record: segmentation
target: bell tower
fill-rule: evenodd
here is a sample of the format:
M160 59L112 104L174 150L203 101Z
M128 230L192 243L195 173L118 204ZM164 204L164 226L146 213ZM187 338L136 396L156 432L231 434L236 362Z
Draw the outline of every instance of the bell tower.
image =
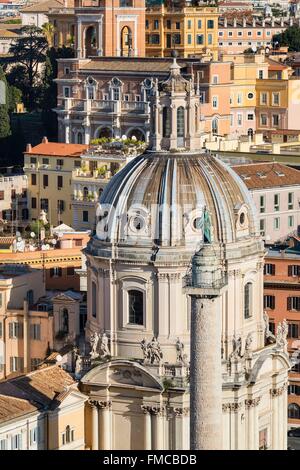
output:
M180 72L180 67L177 62L176 57L174 57L173 62L170 68L170 75L166 81L154 84L151 100L150 135L150 149L154 151L159 151L163 150L170 151L179 150L183 149L188 151L201 150L200 138L205 124L200 119L200 98L195 89L193 79L187 80L183 78Z

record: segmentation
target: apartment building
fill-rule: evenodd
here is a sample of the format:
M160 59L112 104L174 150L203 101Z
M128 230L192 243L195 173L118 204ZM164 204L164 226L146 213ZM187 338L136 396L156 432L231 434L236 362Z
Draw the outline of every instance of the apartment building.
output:
M300 223L300 171L282 164L273 162L266 163L258 163L239 165L233 165L233 169L241 177L248 188L254 200L257 209L260 232L267 244L273 243L279 240L283 240L290 234L296 231Z
M204 2L199 2L197 6L190 6L190 2L174 2L170 4L162 3L148 6L146 12L146 55L149 57L170 57L174 49L180 57L194 57L206 54L211 55L215 61L218 57L218 21L219 15L217 6L208 5Z
M12 233L22 229L28 222L28 211L27 206L28 202L27 198L28 186L28 179L26 175L12 173L0 176L0 225L1 231Z
M45 288L41 271L32 269L27 266L13 265L6 264L0 267L0 326L1 350L0 378L5 378L15 373L28 372L34 369L41 360L45 358L49 349L53 347L53 321L50 306L41 300L45 295Z
M244 53L245 50L250 49L256 50L261 47L271 49L274 45L272 41L273 36L281 33L289 27L295 25L299 26L299 19L294 17L286 18L276 18L272 17L259 19L255 18L249 19L247 16L235 18L229 18L225 16L219 17L218 30L218 42L219 50L226 53L235 54Z
M288 323L288 347L292 363L292 367L289 374L288 399L288 422L290 428L300 426L300 323L299 319L300 305L300 285L299 281L300 269L300 240L298 236L292 236L285 243L275 246L270 247L265 259L264 276L264 307L270 319L270 328L273 333L276 333L278 324L285 319Z
M24 157L24 172L28 179L28 200L29 216L30 220L38 220L42 210L46 212L48 221L51 226L57 226L63 223L70 226L72 225L72 174L73 170L81 166L81 162L80 155L88 148L86 145L53 143L44 138L41 144L34 147L28 144Z
M53 365L16 378L5 380L0 383L0 405L1 409L0 424L0 450L85 450L85 436L84 417L86 396L79 392L73 378L59 366Z

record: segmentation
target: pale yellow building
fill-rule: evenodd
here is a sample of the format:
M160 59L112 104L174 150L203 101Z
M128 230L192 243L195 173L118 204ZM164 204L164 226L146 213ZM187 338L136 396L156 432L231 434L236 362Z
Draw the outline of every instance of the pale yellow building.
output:
M184 7L178 6L167 6L165 4L148 7L146 11L146 56L151 57L169 57L174 49L180 57L190 57L199 56L205 54L212 55L215 61L218 57L218 19L219 15L217 6L207 6L205 4L195 7L185 5Z
M0 422L0 440L1 450L85 450L84 408L87 397L80 393L72 377L59 366L54 365L32 372L27 375L0 382L0 405L1 409Z
M53 226L57 226L63 223L72 226L72 174L75 169L81 167L81 161L80 156L88 147L87 145L77 144L69 144L48 142L48 138L44 138L41 144L34 147L28 144L24 157L24 171L28 178L28 196L29 220L38 220L40 216L41 210L45 211L49 224Z

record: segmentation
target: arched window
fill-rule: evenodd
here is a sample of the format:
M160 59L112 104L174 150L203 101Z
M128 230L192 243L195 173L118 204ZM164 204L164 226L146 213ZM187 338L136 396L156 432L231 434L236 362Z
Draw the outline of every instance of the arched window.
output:
M185 124L184 121L184 109L181 105L177 110L177 146L180 147L184 147Z
M121 55L124 56L130 56L132 51L132 34L131 30L128 26L124 26L121 31Z
M87 187L84 187L83 190L83 194L84 198L87 198L89 194L89 191Z
M218 135L218 119L216 118L215 117L212 121L212 134L214 135Z
M77 135L77 144L83 144L83 136L82 132L78 132Z
M129 316L128 320L130 324L143 325L144 323L144 302L143 297L144 297L142 292L138 290L129 290L128 293L128 306Z
M99 195L99 199L100 198L103 192L103 188L99 188L98 193Z
M251 317L252 315L252 302L253 290L253 286L251 282L249 282L245 285L244 290L244 318L247 319Z
M95 319L97 316L97 287L95 282L93 280L92 282L91 297L92 311L92 315Z
M171 117L170 108L165 106L163 108L163 137L168 138L170 137L171 131Z
M300 419L300 409L299 405L295 403L292 403L288 405L288 417L291 419Z
M62 312L62 331L65 331L63 332L68 333L69 331L69 316L68 311L65 307Z
M87 28L86 33L85 45L86 53L86 57L93 55L96 55L97 45L97 41L96 28L93 26L91 26Z

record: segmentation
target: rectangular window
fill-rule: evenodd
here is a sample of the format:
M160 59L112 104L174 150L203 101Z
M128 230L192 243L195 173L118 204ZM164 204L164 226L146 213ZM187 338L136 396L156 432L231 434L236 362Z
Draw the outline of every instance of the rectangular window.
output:
M30 157L30 163L34 165L37 163L37 158L35 157Z
M253 121L254 119L254 114L250 113L252 114L248 114L247 116L247 120L249 121Z
M64 163L64 160L62 159L57 159L56 162L57 167L59 168L63 167Z
M49 158L43 158L42 160L42 164L45 165L49 165Z
M32 209L36 209L37 207L37 198L33 197L31 199L31 207Z
M5 193L2 189L0 192L0 200L4 200L5 194Z
M63 200L58 200L57 203L57 209L58 213L60 213L64 212L65 208L65 201Z
M265 105L266 105L268 101L267 98L267 93L263 92L261 92L260 95L260 104Z
M296 277L300 276L300 265L289 265L288 268L288 276L291 276Z
M212 83L214 84L218 84L219 82L219 76L217 75L213 75L212 79Z
M231 31L229 31L228 34L229 37L232 37L233 36L233 32Z
M9 322L9 338L14 339L22 339L23 337L23 324L18 322Z
M74 276L75 272L75 271L74 267L67 267L67 276Z
M154 20L153 24L154 28L155 29L159 29L159 20L155 19L157 20Z
M259 450L267 450L268 448L268 429L266 428L264 429L259 431Z
M259 79L263 79L264 78L264 74L263 70L259 70L258 73L258 77Z
M148 29L149 27L149 21L147 18L145 21L145 28Z
M202 29L202 20L198 20L198 29Z
M264 308L266 309L270 309L274 310L275 308L275 296L271 295L264 295Z
M292 338L297 339L299 338L299 324L297 323L289 323L288 326L288 338Z
M261 236L265 236L265 221L264 219L260 219L259 223L260 225L260 234Z
M180 30L180 22L176 22L175 26L177 30Z
M22 434L18 434L11 437L11 450L21 450L22 448Z
M60 267L53 267L55 268L50 268L50 277L61 277L62 275L62 268Z
M294 216L288 216L288 228L293 228L294 226Z
M60 190L63 188L63 177L62 175L58 175L57 178L57 189Z
M300 297L298 296L294 296L292 297L288 297L287 300L287 310L291 310L300 311Z
M37 183L37 177L36 179L37 175L36 174L32 174L31 177L31 185L36 185Z
M238 104L242 104L242 94L240 93L238 93L237 98L237 102Z
M272 120L273 126L279 126L279 115L272 115Z
M267 263L264 266L264 274L267 275L275 275L275 264Z
M187 44L190 45L192 44L192 36L193 35L189 34L187 36Z
M64 87L63 90L63 94L65 98L70 98L71 94L70 87Z
M273 105L277 105L277 107L280 103L280 94L278 93L272 93L272 103Z
M30 328L31 332L31 339L36 340L41 340L41 325L39 324L32 324Z
M197 45L203 45L203 41L204 43L203 38L204 38L203 34L197 34L196 37L196 41Z
M274 219L274 230L279 230L280 228L280 219L281 218L277 217L275 218Z
M265 213L265 197L266 196L262 195L260 197L260 213Z
M208 45L212 45L213 43L213 38L212 34L208 34L207 39L207 43Z
M156 45L158 45L160 42L160 35L158 34L152 34L150 37L150 43Z
M24 368L24 361L22 357L17 357L13 356L15 357L10 357L10 371L13 372L23 372Z
M242 126L242 116L243 118L242 114L237 114L237 124L238 126Z
M263 114L261 114L261 124L262 126L266 126L267 124L267 115Z
M294 193L290 192L288 194L288 210L292 210L294 205Z
M1 439L0 442L0 450L7 450L7 440L5 439Z
M36 370L42 361L40 358L32 358L31 361L31 370Z
M207 20L207 28L209 29L213 29L214 27L214 20Z
M95 282L93 280L92 283L92 315L95 319L97 316L97 287Z
M44 188L47 187L48 187L48 175L43 175L43 184Z
M49 208L49 203L48 199L42 198L41 201L41 210L45 210L47 213Z
M239 37L243 36L243 32L241 31L239 31L238 34Z
M179 34L173 34L173 43L178 45L181 44L181 35Z
M218 98L217 96L213 96L212 99L212 107L215 109L219 108L218 107Z
M88 211L83 211L82 214L82 221L84 222L88 222L89 220Z
M166 25L167 29L171 29L171 20L167 20L166 23Z
M274 197L274 211L277 211L277 213L280 209L280 198L279 194L275 194Z
M252 303L253 287L252 283L249 282L245 285L244 290L244 318L247 319L251 317L252 315Z
M187 22L187 28L190 29L192 28L192 22L193 21L189 20Z

